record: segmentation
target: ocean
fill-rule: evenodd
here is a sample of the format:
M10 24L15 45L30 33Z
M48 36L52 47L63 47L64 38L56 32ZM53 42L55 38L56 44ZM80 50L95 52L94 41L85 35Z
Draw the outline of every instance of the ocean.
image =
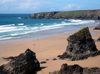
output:
M0 14L0 41L9 40L7 41L11 40L9 41L13 40L14 41L15 39L19 40L32 39L36 39L50 36L55 35L61 34L68 33L74 30L78 30L84 27L88 27L87 26L89 27L98 25L100 22L100 21L96 20L82 20L68 19L70 20L64 19L21 19L21 17L30 17L31 14Z

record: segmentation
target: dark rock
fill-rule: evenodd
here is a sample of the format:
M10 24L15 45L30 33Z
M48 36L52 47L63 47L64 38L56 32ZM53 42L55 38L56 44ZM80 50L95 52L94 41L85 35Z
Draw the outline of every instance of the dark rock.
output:
M57 60L55 57L53 60Z
M83 70L84 69L80 66L76 64L77 65L72 65L68 66L67 64L63 64L61 67L60 71L56 71L50 74L82 74Z
M55 72L51 72L48 74L58 74L60 72L58 71L53 71Z
M63 55L59 55L56 57L61 57Z
M92 68L84 68L83 73L84 74L100 74L100 68L94 67Z
M74 34L70 36L69 36L67 40L68 40L68 45L66 51L62 54L64 55L60 56L61 59L68 58L72 60L72 61L77 60L87 59L87 58L91 56L95 56L99 55L99 52L96 47L94 40L93 40L89 31L88 27L86 27L80 30Z
M96 27L95 26L94 30L100 30L100 25Z
M31 14L30 18L35 19L52 19L53 17L57 12L44 12L40 13L37 13Z
M70 65L68 66L67 64L63 64L61 67L61 69L57 71L55 71L49 74L100 74L100 68L95 67L91 68L84 68L76 64L74 65Z
M40 69L40 65L38 59L37 61L36 56L34 52L29 49L28 49L24 52L26 53L22 53L18 56L11 58L9 59L11 59L7 64L0 66L1 70L0 68L0 73L1 73L4 74L2 73L7 74L35 74L36 71Z
M46 61L49 61L49 59L46 59Z
M39 62L42 64L47 63L46 61L41 61L43 62Z
M6 58L4 57L2 58L8 61L14 59L14 57L8 57Z
M21 19L30 19L30 17L21 17Z
M100 37L96 40L99 41L100 41Z

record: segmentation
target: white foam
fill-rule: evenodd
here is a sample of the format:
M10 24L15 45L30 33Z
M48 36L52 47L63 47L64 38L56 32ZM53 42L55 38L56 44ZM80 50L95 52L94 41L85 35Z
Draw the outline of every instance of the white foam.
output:
M14 26L16 24L10 24L6 25L0 25L0 27L5 27Z
M21 33L9 34L12 36L21 35L30 33L35 32L37 31L30 31Z
M9 37L5 38L1 38L0 40L5 40L13 38L14 37Z
M17 29L13 28L11 29L12 28L8 29L2 30L4 29L0 30L0 33L5 32L16 31L23 30L23 28Z
M17 27L0 27L0 30L6 30L9 29L7 30L11 29L15 29Z
M38 29L38 27L31 27L33 28L29 28L32 30Z
M21 19L21 17L18 17L18 19Z
M17 33L15 34L9 34L12 36L20 35Z
M40 30L38 31L46 30L59 28L64 27L64 25L69 25L70 26L77 25L81 25L84 24L82 25L90 23L95 23L95 21L93 20L88 20L90 21L84 20L86 21L82 20L84 21L80 20L76 20L78 21L74 20L73 23L67 23L63 21L61 24L58 24L54 23L54 25L46 26L41 27L37 28ZM75 21L77 22L74 22Z
M45 25L43 23L40 25Z
M77 20L72 19L72 20L69 21L73 22L81 22L83 20Z
M0 38L5 37L10 35L2 35L4 36L0 36Z
M24 23L20 23L17 25L24 25Z

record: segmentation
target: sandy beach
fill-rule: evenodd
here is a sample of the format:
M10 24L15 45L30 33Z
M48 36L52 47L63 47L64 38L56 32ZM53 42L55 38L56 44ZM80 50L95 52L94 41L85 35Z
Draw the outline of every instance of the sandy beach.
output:
M100 67L100 62L99 64L100 60L100 56L93 57L89 57L88 59L76 61L71 61L68 59L63 60L59 60L57 56L63 54L63 53L66 49L67 45L68 44L67 39L69 36L70 35L74 33L75 32L70 32L72 33L67 33L60 35L56 35L45 38L33 40L18 41L14 42L4 43L5 44L0 44L0 65L7 63L8 61L3 60L2 57L7 57L20 55L18 54L25 52L26 49L28 48L35 52L36 54L36 58L40 61L38 62L45 61L48 63L42 64L41 65L42 70L36 73L39 74L49 74L49 72L52 72L56 70L56 71L60 69L60 68L63 63L67 63L69 65L78 64L83 67ZM96 40L98 40L96 39L100 37L100 31L98 30L93 30L94 27L88 29L92 32L96 32L98 34L92 35L92 38ZM100 42L98 42L96 41L95 43L97 47L98 50L100 50ZM53 60L53 58L57 58L57 60ZM49 59L49 61L46 61L46 59Z

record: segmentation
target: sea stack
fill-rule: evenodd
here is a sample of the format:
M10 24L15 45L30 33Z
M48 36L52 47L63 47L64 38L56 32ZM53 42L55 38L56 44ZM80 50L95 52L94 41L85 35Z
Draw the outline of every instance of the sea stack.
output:
M10 59L10 60L7 64L0 66L0 74L35 74L36 71L40 69L40 65L38 59L37 61L36 56L34 52L29 49L28 49L24 52L26 53L22 53L18 56L11 58Z
M68 40L68 45L65 52L60 56L61 59L68 58L72 60L72 61L76 60L80 60L85 59L89 57L99 55L99 52L96 47L94 40L93 40L91 35L89 31L89 29L90 28L86 27L82 29L72 35L68 37L67 42Z

